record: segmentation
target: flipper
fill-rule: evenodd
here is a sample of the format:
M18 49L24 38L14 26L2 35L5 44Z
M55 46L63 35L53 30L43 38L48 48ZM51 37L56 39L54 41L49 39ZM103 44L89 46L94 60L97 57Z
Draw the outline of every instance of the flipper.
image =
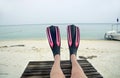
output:
M56 54L60 54L60 51L61 41L59 28L56 26L51 26L46 28L48 29L46 30L49 44L52 50L54 57Z
M80 32L79 27L78 27L74 25L69 25L67 28L67 32L68 44L70 52L70 56L71 54L75 54L76 55L77 54L77 50L80 42Z

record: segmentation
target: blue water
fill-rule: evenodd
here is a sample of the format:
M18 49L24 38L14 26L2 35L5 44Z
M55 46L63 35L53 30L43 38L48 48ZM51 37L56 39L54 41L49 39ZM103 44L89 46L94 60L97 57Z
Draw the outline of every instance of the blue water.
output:
M32 24L30 25L0 25L0 40L9 40L24 39L44 39L48 38L46 36L46 27L51 25L53 24ZM104 35L106 31L108 31L112 29L112 25L114 24L110 23L104 24L102 23L79 23L81 24L76 24L74 25L79 26L81 35L81 39L104 39ZM52 25L59 26L61 35L62 40L63 39L67 39L67 34L66 30L67 26L68 25L70 24L54 24ZM115 27L114 29L116 29ZM120 27L119 28L120 30Z

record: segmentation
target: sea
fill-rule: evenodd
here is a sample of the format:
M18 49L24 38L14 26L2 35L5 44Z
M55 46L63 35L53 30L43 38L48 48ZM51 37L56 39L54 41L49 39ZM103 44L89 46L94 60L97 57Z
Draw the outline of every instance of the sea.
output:
M0 40L19 40L34 39L38 39L36 40L43 39L47 39L46 31L46 27L51 26L51 25L58 26L60 30L61 38L62 39L67 39L67 26L72 24L68 23L58 23L60 24L56 23L58 24L29 24L13 25L0 25ZM104 39L104 35L107 31L114 30L120 30L120 24L116 23L74 23L74 25L78 26L80 29L80 38L84 40L102 40Z

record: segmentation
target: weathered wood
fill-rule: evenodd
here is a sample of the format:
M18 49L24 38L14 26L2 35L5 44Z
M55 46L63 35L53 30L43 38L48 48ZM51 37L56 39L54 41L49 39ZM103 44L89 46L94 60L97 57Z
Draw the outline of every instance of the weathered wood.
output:
M50 75L51 68L54 62L52 61L33 61L29 62L29 63L21 77L22 78L50 78L49 73ZM84 72L88 78L103 78L97 71L86 59L81 59L83 60L78 60L78 61L80 65L84 71ZM72 69L71 62L67 60L63 60L65 61L61 61L61 66L62 70L66 77L66 78L70 78L71 72L71 67Z

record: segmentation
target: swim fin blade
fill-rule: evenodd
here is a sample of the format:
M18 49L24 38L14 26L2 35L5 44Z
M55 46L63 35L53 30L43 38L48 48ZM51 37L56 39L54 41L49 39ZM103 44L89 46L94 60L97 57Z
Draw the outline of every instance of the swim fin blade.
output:
M70 56L71 54L75 54L76 55L77 54L77 50L79 46L80 40L80 31L79 27L78 27L74 25L69 25L67 28L67 32L68 44L70 52Z
M46 32L47 32L47 36L49 44L53 52L54 57L56 54L60 54L60 50L61 42L60 32L58 26L49 26L51 27L47 27Z

